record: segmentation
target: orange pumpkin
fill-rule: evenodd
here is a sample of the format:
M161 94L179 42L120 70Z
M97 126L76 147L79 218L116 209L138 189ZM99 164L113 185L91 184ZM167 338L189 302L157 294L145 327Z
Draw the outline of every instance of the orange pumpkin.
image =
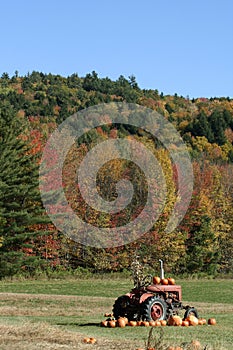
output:
M189 315L186 320L190 321L189 322L189 325L193 326L197 326L199 321L198 322L198 318L197 317L193 315Z
M175 279L173 278L168 278L168 284L171 285L175 285Z
M200 320L199 318L199 322L201 320L203 325L206 325L207 322L205 318L201 318Z
M107 327L108 325L108 321L106 320L101 321L101 325L100 323L101 327Z
M131 320L128 322L128 325L133 327L137 326L137 321Z
M184 326L188 327L189 325L189 321L187 320L183 320L181 325Z
M153 327L155 326L155 322L156 321L152 320L150 322L149 320L149 325Z
M89 343L91 344L95 344L96 343L96 339L92 337L90 338L89 339Z
M126 322L125 318L122 318L122 317L118 319L117 322L117 326L122 328L126 326Z
M162 279L158 276L154 276L153 279L153 284L160 284L161 280Z
M167 325L167 321L165 320L160 320L161 326L166 326Z
M216 319L214 318L209 318L208 321L208 325L216 325Z
M168 279L165 278L161 280L161 284L164 285L168 285Z
M83 340L84 343L89 343L90 338L85 337Z
M147 321L142 321L141 324L141 326L149 327L149 322Z
M176 315L172 316L170 316L168 320L168 325L171 326L181 326L182 324L182 320L180 316Z
M191 345L194 350L198 350L201 349L201 345L200 341L196 340L192 340L191 343Z
M113 328L116 326L116 320L109 320L108 323L108 327Z

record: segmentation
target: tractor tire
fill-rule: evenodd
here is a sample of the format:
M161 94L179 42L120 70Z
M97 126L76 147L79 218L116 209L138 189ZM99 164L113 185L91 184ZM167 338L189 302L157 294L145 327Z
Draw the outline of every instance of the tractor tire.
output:
M118 319L120 317L127 317L128 319L128 305L130 304L130 300L129 296L124 295L119 297L118 297L115 302L113 306L113 315L115 319Z
M141 318L148 321L155 320L166 320L167 318L167 305L165 301L158 297L154 296L147 298L142 304L141 307Z
M184 317L185 320L188 316L193 315L197 318L199 318L197 310L193 307L189 307L185 312Z

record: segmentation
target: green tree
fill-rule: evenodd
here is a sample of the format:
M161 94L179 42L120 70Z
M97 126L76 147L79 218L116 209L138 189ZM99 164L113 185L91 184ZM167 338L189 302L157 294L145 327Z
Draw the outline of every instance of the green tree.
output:
M186 262L187 270L191 273L202 272L211 274L216 272L218 267L218 253L215 235L212 228L211 218L206 215L204 215L196 222L189 233L189 237L186 242L186 251L187 257Z
M11 106L5 102L0 103L0 235L1 239L0 252L0 277L14 274L23 269L31 269L35 268L39 261L36 256L27 255L25 248L29 248L28 242L32 242L37 233L31 229L32 225L44 222L47 220L45 216L43 217L38 186L38 166L29 148L23 138L23 134L25 130L24 124L20 118L16 116L15 112Z

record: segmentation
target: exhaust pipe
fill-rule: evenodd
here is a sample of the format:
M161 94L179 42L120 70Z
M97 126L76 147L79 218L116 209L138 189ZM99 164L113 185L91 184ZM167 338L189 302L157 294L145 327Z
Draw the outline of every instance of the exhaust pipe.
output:
M164 279L164 275L163 262L160 258L159 260L160 264L160 278L163 279Z

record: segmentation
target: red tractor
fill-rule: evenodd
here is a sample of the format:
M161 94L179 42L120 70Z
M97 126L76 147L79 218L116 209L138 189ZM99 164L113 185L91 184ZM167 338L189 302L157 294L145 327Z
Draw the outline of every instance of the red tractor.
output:
M135 284L134 288L128 293L117 298L115 301L113 308L113 316L117 319L120 317L126 317L130 320L145 320L149 321L154 320L167 320L172 315L179 314L183 309L184 313L183 319L187 318L191 314L195 315L198 318L197 310L193 307L189 306L184 306L182 303L182 291L180 285L170 285L152 284L153 277L149 275L139 279L136 272L136 278L134 278ZM161 269L161 280L164 280L163 262L160 259Z

